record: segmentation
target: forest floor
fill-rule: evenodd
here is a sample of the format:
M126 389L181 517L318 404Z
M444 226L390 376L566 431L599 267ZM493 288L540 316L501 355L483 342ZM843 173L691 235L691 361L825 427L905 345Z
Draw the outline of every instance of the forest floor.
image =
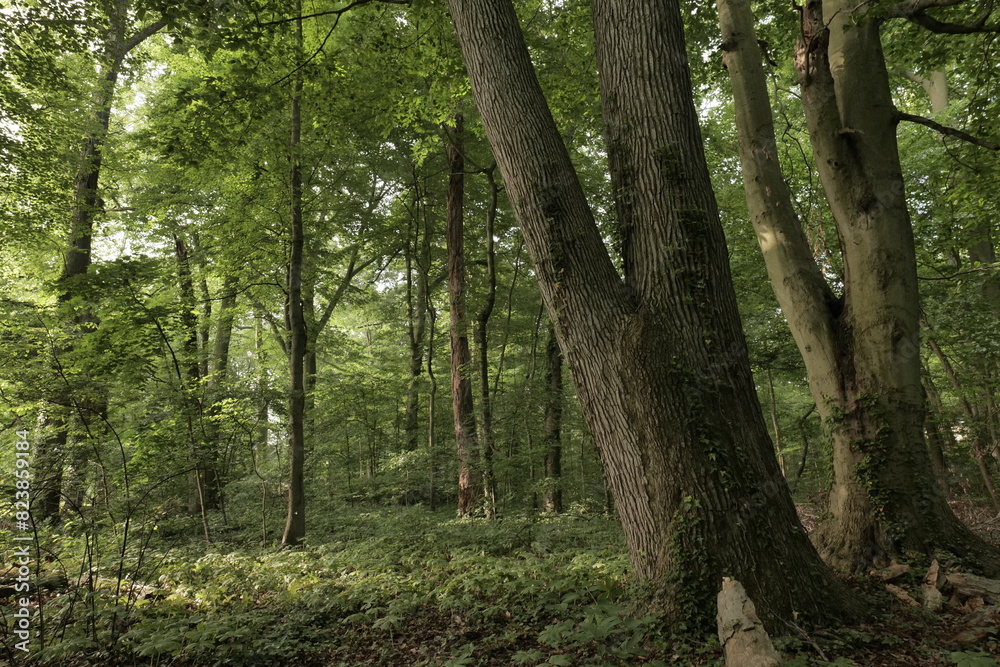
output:
M0 599L0 663L68 666L183 665L234 667L297 664L308 666L509 665L722 665L722 652L715 637L671 636L654 617L637 618L630 612L628 563L618 525L608 516L578 510L561 517L510 517L497 521L458 520L417 507L342 511L325 515L304 548L290 550L263 549L250 530L219 530L212 545L191 540L188 526L166 521L134 534L124 546L109 534L100 543L67 534L44 534L47 578L54 582L43 598L43 612L29 659L12 651L12 599ZM878 612L873 623L837 628L790 629L791 635L774 640L790 667L836 666L889 667L926 666L1000 667L1000 607L974 599L952 599L938 613L910 607L888 593L878 575L850 582ZM983 507L963 502L954 508L982 536L1000 546L1000 518ZM919 599L925 564L895 578L892 583ZM815 518L808 508L801 508L806 525Z

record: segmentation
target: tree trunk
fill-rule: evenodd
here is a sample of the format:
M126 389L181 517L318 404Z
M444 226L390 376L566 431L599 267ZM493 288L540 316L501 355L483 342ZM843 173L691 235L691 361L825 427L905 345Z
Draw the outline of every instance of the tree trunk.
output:
M230 347L235 314L237 278L227 275L223 282L222 293L218 315L215 338L213 342L211 358L211 370L214 384L221 383L226 377L228 371Z
M427 370L429 386L428 393L428 414L427 418L428 430L427 440L428 450L428 502L430 511L434 512L437 508L436 483L436 399L438 384L433 370L434 356L434 339L436 323L436 311L430 302L429 295L427 304L428 320Z
M983 420L976 405L969 402L965 395L965 391L955 370L950 361L936 341L932 338L927 340L930 347L937 357L950 380L957 394L971 432L971 440L969 446L970 454L976 463L985 489L995 506L1000 510L1000 497L995 486L986 456L989 446L989 436Z
M201 310L198 325L199 373L202 378L208 378L210 370L211 356L211 336L213 304L208 284L206 262L199 235L196 231L191 234L192 248L191 267L193 271L196 267L198 275L199 298L201 302Z
M162 19L147 26L128 36L126 23L129 17L129 0L114 0L107 4L108 22L98 62L98 78L89 107L89 116L84 129L85 135L80 151L74 180L70 231L57 288L60 304L69 308L81 289L80 280L87 275L91 262L91 247L96 215L103 207L99 192L104 144L107 138L117 83L125 55L166 24ZM71 419L67 409L51 404L45 412L43 431L48 435L39 440L38 460L46 465L46 486L37 505L37 520L51 519L57 521L63 481L64 450L69 440L68 434L57 431L67 429ZM61 402L66 405L75 403L83 421L104 411L103 400L82 402L64 396ZM83 308L72 315L73 324L85 333L96 326L89 308ZM57 350L57 357L67 353L69 349Z
M404 446L407 451L416 451L418 446L419 424L419 384L423 369L424 343L427 315L427 300L428 274L430 266L430 239L429 218L424 207L423 198L419 180L414 169L414 207L412 216L413 228L406 259L408 328L410 359L410 378L407 389L404 426L405 440ZM413 263L417 269L416 290L414 290Z
M289 475L288 509L282 544L288 546L297 545L305 535L305 500L304 477L305 435L305 384L304 373L307 339L302 300L303 255L305 246L302 201L302 180L300 153L302 74L296 71L292 83L290 121L290 250L288 270L288 289L287 312L289 347ZM303 39L301 15L301 0L296 0L295 38L300 51Z
M550 326L546 349L548 364L546 374L545 423L545 440L546 444L545 465L545 483L544 508L546 512L558 514L563 512L563 505L561 471L561 432L563 393L562 373L563 359L554 328Z
M769 400L769 409L774 438L775 449L779 466L783 475L786 475L785 465L782 445L780 423L776 403L776 399L771 368L767 367L767 377Z
M931 460L938 483L941 487L943 495L947 498L950 493L950 483L945 454L945 438L943 434L946 426L943 422L943 413L940 398L929 374L924 374L922 381L925 389L925 395L928 399L927 412L925 418L925 428Z
M811 142L826 196L839 233L845 270L843 297L834 296L813 259L780 170L760 53L748 0L719 0L724 59L732 80L747 201L774 290L807 367L812 395L834 443L834 485L830 497L830 519L814 535L826 560L840 570L859 571L909 550L928 553L942 546L991 568L1000 566L998 555L955 518L935 482L923 435L923 395L920 373L915 253L895 140L895 117L876 23L854 13L854 5L844 0L809 0L803 10L803 35L797 48L796 61Z
M459 475L458 486L458 514L463 517L471 515L482 495L482 482L474 411L472 383L468 373L470 361L470 348L468 338L465 299L465 272L463 208L464 204L464 159L461 142L464 121L461 114L455 115L448 151L450 173L447 200L447 245L450 322L452 399Z
M200 515L207 532L207 510L217 508L217 502L214 453L203 436L203 414L200 396L202 379L199 349L199 326L191 263L187 245L182 237L175 233L174 238L181 306L180 320L183 339L180 359L182 368L178 369L178 377L183 395L184 412L191 457L195 469L189 474L188 511L192 514Z
M744 581L764 620L774 625L797 614L814 618L850 616L855 604L847 590L825 568L805 536L777 464L755 392L728 268L727 250L710 185L689 80L679 7L675 1L595 0L593 7L607 145L627 273L624 282L617 274L539 86L510 0L450 0L449 4L481 116L529 250L550 317L554 321L588 425L601 455L637 578L648 586L650 605L692 626L712 627L715 596L724 573Z
M496 494L496 482L493 469L493 460L496 449L493 427L488 351L488 326L495 306L497 285L495 260L494 231L498 199L498 187L493 174L494 167L486 171L490 186L491 197L486 220L486 231L487 277L488 283L486 300L477 318L475 335L478 357L480 396L482 451L482 459L484 499L487 516L491 517L495 514Z
M270 388L268 378L266 355L264 344L263 330L264 324L262 316L255 309L254 316L254 344L257 400L257 431L254 438L255 446L263 457L267 455L270 436L269 420L270 406Z

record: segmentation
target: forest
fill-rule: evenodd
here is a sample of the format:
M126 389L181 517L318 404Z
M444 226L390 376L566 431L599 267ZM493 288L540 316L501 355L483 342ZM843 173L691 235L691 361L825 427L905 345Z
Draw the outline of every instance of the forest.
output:
M0 0L0 664L73 666L461 665L1000 666L1000 308L1000 9L984 0L436 0Z

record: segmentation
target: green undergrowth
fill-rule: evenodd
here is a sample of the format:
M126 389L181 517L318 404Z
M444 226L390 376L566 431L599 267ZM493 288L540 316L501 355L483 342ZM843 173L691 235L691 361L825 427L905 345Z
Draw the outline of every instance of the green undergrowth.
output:
M608 517L508 518L497 521L451 520L415 507L325 518L326 532L303 547L283 550L191 544L162 551L152 542L143 558L156 564L157 576L137 600L127 594L128 587L106 579L83 594L63 594L46 599L43 611L49 628L59 628L32 657L37 664L246 665L316 664L457 665L499 664L560 665L665 664L648 658L660 625L653 617L636 618L628 606L628 561L618 526Z
M212 667L379 665L390 666L537 665L649 665L718 666L724 663L715 637L674 637L661 619L640 614L630 603L643 590L632 582L620 528L611 517L584 512L556 517L510 516L494 521L464 520L416 507L330 513L316 517L307 544L293 549L260 546L253 533L215 527L213 544L199 540L197 531L166 521L123 531L122 526L104 525L92 533L65 526L39 535L41 607L33 607L31 653L13 653L11 600L0 598L0 663L64 667L185 666ZM872 581L853 581L871 608L884 610L874 624L849 628L800 628L774 641L791 667L840 667L873 665L998 667L996 631L969 627L959 614L938 616L899 605Z

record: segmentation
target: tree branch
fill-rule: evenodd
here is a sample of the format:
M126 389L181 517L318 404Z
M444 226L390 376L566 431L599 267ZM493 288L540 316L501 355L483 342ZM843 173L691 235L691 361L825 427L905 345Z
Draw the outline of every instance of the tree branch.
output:
M889 16L893 18L907 18L916 13L921 12L929 8L936 7L952 6L960 4L966 0L906 0L896 5L891 11Z
M123 53L127 54L133 49L167 25L170 21L164 17L140 29L125 41Z
M341 300L356 275L376 261L378 257L374 256L362 262L360 265L356 263L358 255L359 248L357 245L354 250L348 267L334 294L330 298L319 320L316 325L316 335L318 335L326 326L334 310Z
M943 34L968 34L1000 32L1000 24L988 25L978 22L974 24L960 24L941 21L923 12L919 12L911 16L905 17L910 21L932 32Z
M952 6L960 4L966 0L907 0L896 5L889 13L889 18L903 18L932 32L946 34L972 34L977 33L1000 32L1000 24L985 25L993 10L993 0L987 1L978 19L969 24L962 24L939 20L925 12L930 8Z
M897 121L907 121L912 122L926 126L946 136L952 136L987 149L996 151L1000 151L1000 144L979 138L958 129L946 126L924 117L916 115L901 112L897 112Z
M325 11L302 16L265 22L258 25L263 26L280 25L298 20L314 18L332 15L339 16L347 11L356 7L374 2L383 4L410 5L410 0L354 0L342 9Z

